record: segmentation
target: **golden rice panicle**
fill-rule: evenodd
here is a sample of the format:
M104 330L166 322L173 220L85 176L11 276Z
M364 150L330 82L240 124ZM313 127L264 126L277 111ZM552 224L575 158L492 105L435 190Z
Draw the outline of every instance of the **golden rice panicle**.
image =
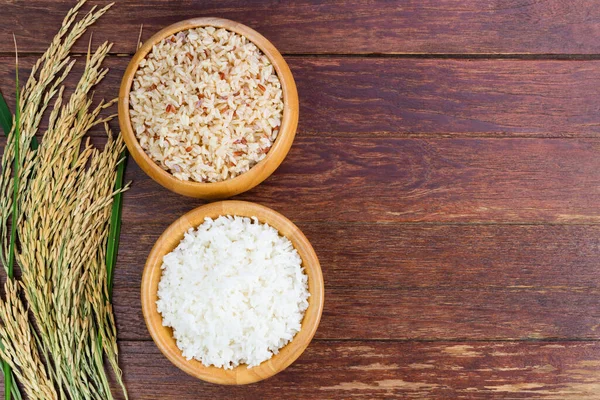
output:
M101 66L112 45L105 42L87 57L84 71L71 96L65 100L63 83L75 63L69 57L69 52L75 42L112 4L100 9L95 7L77 22L77 15L85 1L80 1L65 17L62 27L44 54L37 62L20 96L19 147L21 151L16 162L20 178L15 215L11 215L15 142L10 142L2 158L0 180L0 231L3 241L0 251L0 260L4 263L8 248L4 241L8 232L8 221L13 217L17 222L19 249L16 257L22 273L22 289L34 319L29 318L13 281L7 285L7 300L0 303L0 338L14 345L6 347L4 356L11 362L17 376L31 398L50 399L61 398L112 399L104 364L104 356L115 371L126 397L117 358L116 330L107 288L106 249L117 166L125 146L120 134L115 139L107 129L108 142L102 150L94 148L89 141L82 143L85 135L93 126L108 122L112 117L101 117L101 113L115 101L92 106L91 91L109 71ZM38 150L31 150L30 141L38 133L43 115L50 108L48 127Z
M18 285L15 281L9 280L5 284L6 299L0 301L0 339L3 345L0 349L0 356L9 363L16 376L22 384L29 399L51 400L59 398L42 362L37 347L33 345L35 333L29 322L27 312L19 296Z
M70 10L64 20L61 28L46 51L33 67L29 78L20 95L20 106L19 140L20 156L18 161L20 182L19 194L23 194L23 188L27 187L27 180L30 175L33 157L36 152L29 147L34 136L38 133L41 120L50 102L73 67L74 63L68 55L73 45L97 19L101 17L111 7L112 3L98 10L94 7L79 21L75 22L80 9L86 2L82 0ZM5 267L9 248L6 241L8 229L8 222L12 215L12 196L4 195L12 191L13 181L14 143L14 126L1 161L2 173L0 177L0 191L2 195L0 201L0 236L3 242L0 248L0 260Z
M114 139L108 130L108 143L101 152L88 142L80 149L84 135L94 126L109 119L100 117L100 112L114 102L103 103L92 109L89 96L92 87L101 81L107 71L100 67L110 48L110 44L104 43L87 59L85 71L69 101L63 105L61 92L58 97L55 109L51 116L51 122L38 152L29 189L25 198L24 220L19 231L22 238L22 249L19 256L27 300L32 305L32 312L40 329L40 346L49 357L59 387L65 387L70 397L90 397L110 398L111 394L103 362L103 352L119 378L113 317L107 304L106 288L105 250L117 165L124 146L121 135ZM56 350L58 348L78 349L72 353ZM56 328L70 325L68 330ZM48 276L44 281L39 276Z

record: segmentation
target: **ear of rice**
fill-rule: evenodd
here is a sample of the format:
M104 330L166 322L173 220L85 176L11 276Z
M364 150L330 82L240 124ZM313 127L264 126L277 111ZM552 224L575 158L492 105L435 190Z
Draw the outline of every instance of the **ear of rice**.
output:
M117 361L116 330L107 289L105 262L107 235L118 160L125 147L121 135L116 137L107 129L107 143L103 150L94 148L84 137L93 126L107 122L112 117L102 118L101 112L115 102L102 102L94 108L91 100L93 88L108 73L101 65L112 46L106 42L85 58L85 69L68 101L63 100L64 88L62 84L74 64L69 58L69 51L75 42L110 6L92 10L77 21L77 13L85 1L80 1L67 15L60 30L48 49L35 65L20 97L19 142L11 142L3 156L0 180L0 235L5 244L9 217L14 220L19 246L15 256L22 274L18 282L7 282L5 298L0 300L0 355L9 362L30 399L73 399L112 398L104 361L112 366L127 398ZM38 132L47 107L51 108L48 125L39 148L34 149L29 145ZM10 197L12 182L18 182L18 196ZM10 151L15 143L20 151ZM4 263L8 257L4 254L0 259ZM11 178L18 171L19 180ZM16 210L12 216L7 208Z

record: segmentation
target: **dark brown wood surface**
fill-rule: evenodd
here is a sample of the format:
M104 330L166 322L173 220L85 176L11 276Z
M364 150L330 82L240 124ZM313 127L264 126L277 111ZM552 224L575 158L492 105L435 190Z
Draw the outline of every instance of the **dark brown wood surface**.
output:
M204 202L175 195L155 184L130 160L126 176L134 185L125 195L121 247L115 278L114 301L123 369L132 399L258 398L323 399L371 398L450 399L600 399L600 91L600 5L593 0L401 1L133 1L117 1L112 11L93 28L95 43L107 39L117 42L107 64L111 71L95 97L114 98L137 39L140 25L144 25L143 39L178 19L207 15L235 19L260 31L284 53L297 82L300 99L300 123L296 141L282 166L264 183L237 198L265 204L288 216L305 232L320 258L326 285L325 311L316 337L303 356L287 370L264 382L242 387L224 387L197 381L171 366L152 343L141 316L139 291L143 264L155 240L175 218ZM21 53L22 76L46 47L72 1L0 1L0 89L13 104L14 69L11 32L15 32ZM77 53L88 47L85 37L77 46Z
M600 61L530 60L476 60L352 57L328 57L290 56L286 58L294 75L300 95L300 112L299 131L302 136L343 136L434 137L600 137L600 116L598 112L600 101ZM97 97L110 99L117 95L122 75L129 61L129 57L112 57L105 64L112 71L97 91ZM14 55L3 54L0 58L0 81L7 98L13 104L13 91L10 86L15 78ZM20 62L23 75L36 60L38 56L21 56ZM67 80L73 87L83 65L76 65L75 72Z
M116 42L115 52L130 53L135 49L140 23L150 32L155 32L165 26L183 19L205 16L217 16L235 20L253 27L273 41L283 53L402 54L595 54L600 52L600 44L596 39L600 31L597 24L600 14L595 0L408 0L400 1L378 0L337 0L325 2L305 0L260 1L212 0L203 1L116 0L116 8L109 17L98 22L94 30L96 35ZM22 48L31 51L43 51L47 46L50 31L60 23L73 2L68 0L3 0L2 14L3 18L0 28L0 51L13 51L12 32L16 34ZM79 50L87 49L87 40L78 45Z
M597 399L599 390L598 376L600 346L593 342L550 341L544 342L476 342L472 343L395 341L316 341L307 350L286 372L275 376L267 382L238 387L198 384L193 378L174 372L152 342L124 342L121 346L123 362L131 367L128 379L130 389L136 398L149 400L164 399L231 398L252 400L266 398L307 399L348 399L353 398L376 399L404 398L409 399L519 399L532 398L555 399Z

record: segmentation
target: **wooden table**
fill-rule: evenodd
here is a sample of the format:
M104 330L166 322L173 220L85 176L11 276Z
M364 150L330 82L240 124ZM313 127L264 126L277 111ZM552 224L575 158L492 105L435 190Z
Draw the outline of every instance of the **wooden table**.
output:
M180 215L204 202L171 194L146 177L132 161L126 175L134 183L124 200L124 221L114 295L123 370L132 399L242 398L246 399L449 398L491 398L600 399L600 57L600 6L596 0L522 0L306 1L135 1L121 1L93 28L95 44L107 39L116 43L107 65L112 69L96 96L115 97L121 76L136 45L140 24L144 24L143 38L176 21L195 16L216 16L237 20L256 29L272 41L285 56L297 81L301 104L298 136L288 157L272 177L252 191L236 197L273 207L294 221L311 240L321 260L326 284L325 312L315 339L301 358L286 371L265 382L243 387L226 387L200 382L173 368L152 343L141 316L139 289L144 261L158 235ZM12 35L15 31L25 70L46 47L73 1L1 0L0 89L12 94L14 69ZM77 46L78 53L87 49L86 37Z

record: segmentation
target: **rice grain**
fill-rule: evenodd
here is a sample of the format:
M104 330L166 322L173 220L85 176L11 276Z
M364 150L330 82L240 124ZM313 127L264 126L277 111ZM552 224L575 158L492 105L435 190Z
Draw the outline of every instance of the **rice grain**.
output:
M308 305L308 278L301 265L302 260L290 241L268 225L246 217L222 216L214 220L208 218L196 229L189 229L177 248L163 258L162 274L158 289L157 308L163 319L163 325L172 327L174 337L184 357L197 359L207 366L213 365L227 369L246 363L251 368L269 359L291 340L301 328L301 323Z
M253 43L243 36L225 29L205 27L186 30L170 36L155 44L136 72L130 94L130 111L132 126L142 148L154 162L180 180L200 182L217 182L233 178L247 171L264 158L277 138L281 124L283 105L281 83L268 57Z

